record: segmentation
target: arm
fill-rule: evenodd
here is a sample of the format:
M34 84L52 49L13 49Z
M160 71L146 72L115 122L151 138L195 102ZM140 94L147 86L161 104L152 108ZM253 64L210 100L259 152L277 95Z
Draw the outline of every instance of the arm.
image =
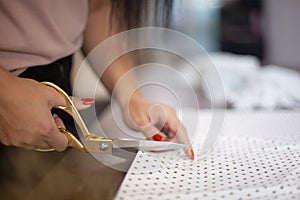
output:
M135 77L131 77L123 80L122 84L117 84L120 79L134 66L134 60L132 55L124 55L115 61L106 69L101 78L101 80L109 91L114 93L122 108L126 123L135 130L141 131L148 139L173 141L190 145L186 130L177 117L175 111L167 105L150 102L146 101L143 96L137 88ZM90 11L87 25L84 37L83 52L87 55L90 51L104 40L119 31L116 20L113 20L112 28L109 21L110 13L110 1L90 1ZM193 159L193 152L190 146L184 152ZM91 63L92 67L95 68L98 64ZM96 73L99 70L95 69Z

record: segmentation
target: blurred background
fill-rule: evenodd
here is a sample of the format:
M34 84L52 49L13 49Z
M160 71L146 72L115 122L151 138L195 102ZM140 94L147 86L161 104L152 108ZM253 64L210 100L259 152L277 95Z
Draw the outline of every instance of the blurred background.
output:
M300 0L189 0L187 1L176 1L170 28L182 32L197 41L208 53L212 61L218 70L222 79L226 96L226 102L225 107L241 109L300 109L300 103L300 11ZM188 63L173 55L164 52L148 50L140 53L143 58L139 64L147 63L153 60L172 67L184 74L191 74L195 73ZM90 86L96 84L97 78L87 65L85 72L78 76L75 71L80 65L82 57L79 53L75 58L75 64L74 77L82 79L82 87L75 88L75 92L80 96L92 96L95 91L89 91ZM202 81L188 77L200 103L200 107L209 108L215 104L211 102L208 89ZM192 94L187 94L185 86L180 85L177 89L176 94L187 99L195 98ZM99 85L96 97L100 100L105 100L109 98L105 89ZM195 107L193 101L185 100L181 105L189 107ZM152 74L148 70L146 76L155 76L160 72L154 70ZM169 83L181 83L173 79L169 76ZM216 107L224 107L224 105L216 103ZM204 79L210 75L204 73ZM168 72L165 77L168 81Z
M255 56L264 64L273 64L280 65L300 70L300 59L299 55L300 49L300 41L299 37L300 33L300 2L297 0L287 0L283 1L277 0L190 0L188 1L182 1L175 10L174 15L174 21L172 27L196 39L200 44L204 46L207 51L222 51L245 55L251 55Z

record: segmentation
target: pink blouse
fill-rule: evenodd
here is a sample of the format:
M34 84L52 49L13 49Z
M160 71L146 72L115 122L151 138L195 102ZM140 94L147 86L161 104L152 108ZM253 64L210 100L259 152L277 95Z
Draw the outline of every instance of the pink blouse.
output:
M30 66L36 66L50 63L60 58L64 57L73 53L81 47L83 38L82 36L86 23L88 11L88 4L87 0L0 0L0 66L8 70L17 72Z

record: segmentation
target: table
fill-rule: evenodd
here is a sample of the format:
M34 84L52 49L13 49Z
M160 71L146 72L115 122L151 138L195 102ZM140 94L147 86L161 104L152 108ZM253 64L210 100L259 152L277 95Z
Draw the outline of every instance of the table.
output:
M69 149L63 153L54 152L46 153L30 151L12 147L1 147L0 163L0 186L1 188L0 193L1 199L57 199L87 199L91 200L96 199L113 199L124 177L125 173L110 168L105 166L95 159L89 154L80 152L75 149Z
M110 168L104 165L88 153L82 153L75 149L68 149L63 152L49 152L47 153L25 150L13 147L5 147L0 144L0 199L31 199L56 200L63 199L82 200L86 199L90 200L97 199L113 199L125 175L125 172L121 172ZM107 104L97 105L97 112L100 112Z

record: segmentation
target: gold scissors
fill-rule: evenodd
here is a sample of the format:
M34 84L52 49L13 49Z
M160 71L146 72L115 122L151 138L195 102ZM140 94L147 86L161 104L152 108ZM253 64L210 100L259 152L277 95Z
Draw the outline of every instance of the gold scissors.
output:
M118 151L120 149L132 149L146 151L162 151L178 149L186 147L186 144L181 144L169 142L159 141L143 140L139 140L123 138L116 138L114 139L102 137L95 134L90 133L87 128L78 111L69 97L61 88L54 84L50 82L43 82L41 83L52 88L56 90L59 94L63 96L66 101L66 106L59 106L54 108L59 109L69 114L74 120L78 126L80 130L83 135L82 143L68 130L62 127L58 126L59 131L65 135L68 139L68 146L73 147L83 152L97 153L106 154L113 154L114 151ZM39 151L54 151L54 149L36 149Z

